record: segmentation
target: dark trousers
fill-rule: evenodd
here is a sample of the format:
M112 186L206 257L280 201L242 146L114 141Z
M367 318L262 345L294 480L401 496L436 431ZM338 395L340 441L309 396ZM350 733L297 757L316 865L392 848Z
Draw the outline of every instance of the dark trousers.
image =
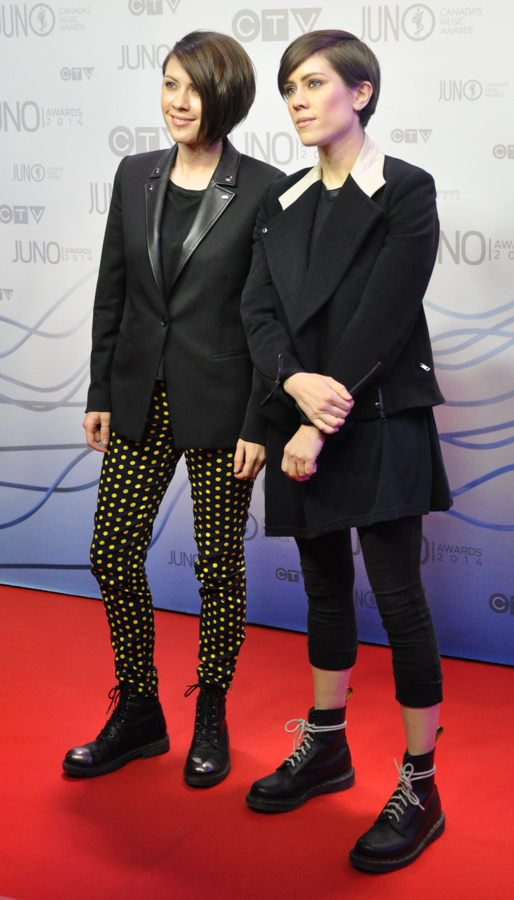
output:
M422 708L437 704L442 698L442 676L437 639L422 585L420 567L422 528L421 515L358 528L366 571L391 648L397 700L405 706ZM297 538L305 587L309 602L308 621L308 643L310 664L322 669L335 671L351 668L356 660L358 640L354 601L354 568L350 529L345 529L310 539Z
M111 640L115 655L116 675L120 681L130 683L142 694L157 694L157 675L153 660L154 642L154 616L152 599L145 570L145 561L159 507L181 456L185 454L193 502L195 537L199 554L194 568L201 587L200 643L198 677L200 682L215 683L226 689L231 685L239 652L245 635L246 586L243 542L253 481L238 481L233 474L234 449L195 449L182 451L175 447L169 415L165 384L158 384L155 389L143 439L138 444L112 432L102 469L91 552L92 570L100 585L111 632Z

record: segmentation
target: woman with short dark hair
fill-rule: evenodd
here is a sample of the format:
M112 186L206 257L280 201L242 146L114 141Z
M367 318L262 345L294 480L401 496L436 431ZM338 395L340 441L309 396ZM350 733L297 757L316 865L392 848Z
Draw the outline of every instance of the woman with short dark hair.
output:
M261 194L280 173L273 167L240 154L226 137L246 116L256 95L253 65L244 50L233 38L213 32L192 32L176 44L163 65L162 114L175 145L163 154L159 151L123 158L115 178L94 306L91 378L84 424L88 445L104 454L91 554L92 570L100 585L111 632L118 683L110 694L116 707L96 740L68 751L62 766L69 775L86 778L111 772L135 758L162 754L170 747L157 690L157 673L153 660L154 638L153 606L144 566L156 514L181 456L185 455L192 496L198 556L195 567L202 597L198 681L188 692L198 689L194 736L183 773L192 786L215 785L229 775L230 757L224 701L244 638L246 588L243 538L254 479L264 464L264 427L257 403L251 399L252 367L240 315L241 293L250 267L252 235Z
M373 52L353 35L342 31L318 31L302 36L287 49L280 64L279 85L302 143L319 149L319 164L269 186L258 218L252 268L243 297L243 316L252 358L261 379L261 402L268 415L266 495L266 533L273 536L293 535L297 541L308 602L308 647L314 682L314 704L306 720L294 720L298 741L291 756L271 775L256 781L246 799L251 808L270 812L294 810L315 795L345 790L354 784L354 771L346 738L346 695L358 643L353 594L354 570L349 528L358 530L366 570L392 650L397 699L401 707L407 744L397 788L372 828L360 838L350 856L353 865L366 871L385 872L410 864L444 829L444 816L434 778L434 752L442 679L437 641L420 576L422 515L452 506L431 407L444 401L435 378L429 337L422 302L437 255L438 225L433 178L423 170L384 155L363 131L375 108L380 88L380 69Z

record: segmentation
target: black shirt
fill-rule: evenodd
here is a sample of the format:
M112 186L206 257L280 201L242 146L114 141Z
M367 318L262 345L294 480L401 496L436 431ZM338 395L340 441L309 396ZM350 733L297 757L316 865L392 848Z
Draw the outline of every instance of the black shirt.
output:
M169 181L162 216L160 234L160 248L165 291L168 304L170 303L174 278L182 247L197 214L205 190L191 190L183 188ZM156 378L165 381L164 360L161 356Z
M185 189L169 181L165 200L161 225L161 236L160 247L166 296L168 301L176 269L184 241L188 234L193 223L205 191Z
M309 257L311 256L315 245L319 237L324 224L331 209L333 202L342 188L337 188L328 190L322 181L311 236L309 250Z

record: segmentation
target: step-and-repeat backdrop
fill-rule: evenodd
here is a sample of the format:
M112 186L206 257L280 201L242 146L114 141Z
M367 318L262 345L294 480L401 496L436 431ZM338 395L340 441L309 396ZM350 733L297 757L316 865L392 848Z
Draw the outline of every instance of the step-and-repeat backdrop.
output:
M514 79L512 45L514 9L502 0L488 0L481 6L431 0L426 3L322 0L322 5L270 8L270 0L94 0L83 5L72 0L42 2L0 2L0 417L0 580L6 583L94 597L100 596L87 562L101 457L85 446L81 426L87 385L92 301L114 172L122 156L170 146L160 111L160 64L175 41L197 27L229 33L243 43L258 68L258 96L249 118L232 136L238 149L290 172L316 163L316 152L300 145L274 83L279 59L289 40L316 28L341 28L355 33L371 45L383 68L383 93L368 131L384 152L428 169L436 178L442 231L438 260L425 303L433 339L437 370L447 402L436 414L455 503L451 512L424 519L423 575L444 653L514 664L514 464L512 454L514 438L514 233L511 221L514 204ZM249 621L305 631L306 606L295 543L289 538L265 538L262 475L256 485L246 539L249 583ZM157 607L198 612L191 505L185 469L180 466L157 520L147 565ZM355 537L355 601L363 640L386 642Z

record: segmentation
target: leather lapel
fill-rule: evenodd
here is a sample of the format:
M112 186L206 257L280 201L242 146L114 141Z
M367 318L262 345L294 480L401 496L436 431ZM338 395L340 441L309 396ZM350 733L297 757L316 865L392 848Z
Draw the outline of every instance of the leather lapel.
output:
M177 145L165 152L151 173L149 182L145 184L146 227L147 231L147 246L150 260L155 280L164 298L164 282L160 251L160 229L163 209L170 173L177 154Z
M305 324L330 298L343 278L372 227L383 215L383 209L365 194L350 175L343 186L326 221L316 244L307 269L309 243L320 186L319 182L308 190L276 220L286 225L286 217L290 214L290 219L299 220L306 216L307 222L295 222L294 227L270 228L269 252L276 260L272 273L278 291L283 303L294 336ZM289 259L292 254L293 266L289 268ZM275 277L279 268L282 277Z
M187 262L200 243L206 236L234 198L235 194L231 188L236 186L239 164L241 155L227 139L226 141L218 165L211 181L206 190L194 221L184 242L170 290L174 285Z

